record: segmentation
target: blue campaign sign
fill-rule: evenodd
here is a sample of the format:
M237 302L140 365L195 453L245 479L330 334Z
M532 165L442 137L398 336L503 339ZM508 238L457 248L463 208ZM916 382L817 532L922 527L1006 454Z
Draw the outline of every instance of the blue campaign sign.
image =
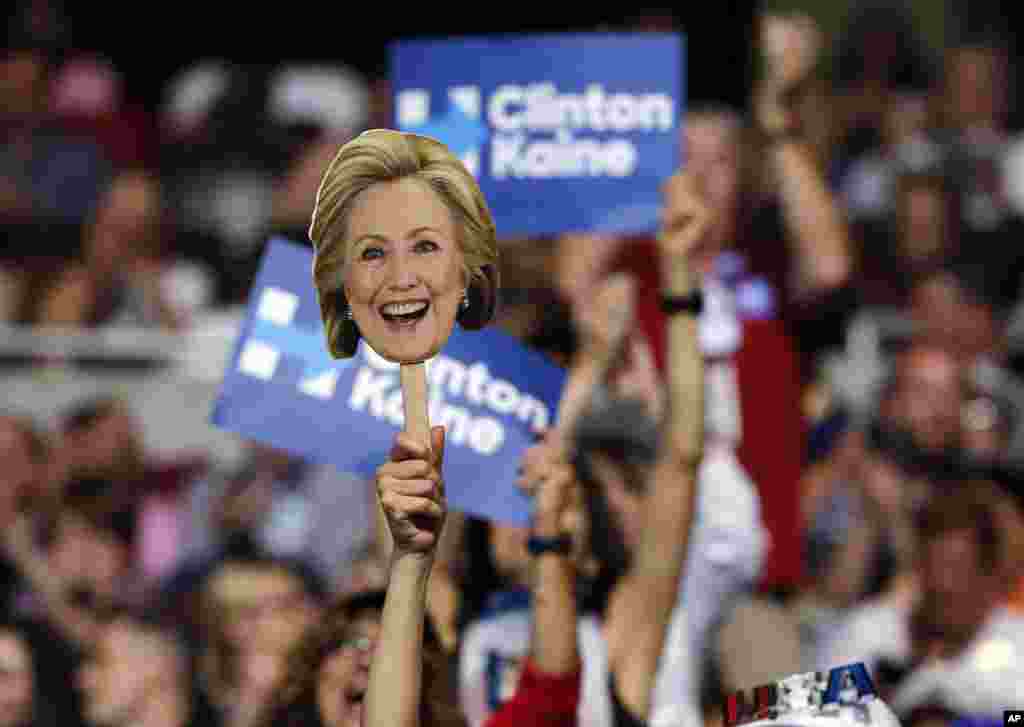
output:
M641 33L520 36L397 42L390 49L396 128L437 138L459 155L477 179L495 217L500 236L546 236L581 230L609 234L644 234L656 231L660 206L660 184L679 168L680 120L684 104L684 39L678 35Z
M250 438L353 473L370 476L385 459L404 420L398 365L384 360L363 343L351 360L333 360L326 350L311 273L312 251L283 240L273 240L268 246L252 290L249 308L212 415L213 424ZM431 424L446 426L445 478L450 508L496 521L522 525L528 523L529 503L514 486L521 453L533 442L534 434L552 425L565 376L563 370L495 328L471 333L457 327L442 352L427 364Z

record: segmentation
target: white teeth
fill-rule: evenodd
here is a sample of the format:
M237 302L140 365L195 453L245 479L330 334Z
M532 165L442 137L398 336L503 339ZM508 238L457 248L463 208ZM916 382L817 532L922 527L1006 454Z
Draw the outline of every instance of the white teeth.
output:
M393 303L387 304L382 308L382 312L387 315L405 315L415 313L425 309L428 303L422 302L415 302Z

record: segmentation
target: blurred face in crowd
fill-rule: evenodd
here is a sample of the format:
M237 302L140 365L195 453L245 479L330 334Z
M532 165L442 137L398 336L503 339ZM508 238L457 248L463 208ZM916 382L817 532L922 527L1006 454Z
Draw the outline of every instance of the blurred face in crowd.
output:
M151 256L155 251L156 230L160 214L160 193L158 183L152 176L139 173L122 174L114 180L101 200L97 209L90 237L87 241L87 256L90 266L99 271L120 271L125 264L135 262L138 258Z
M890 410L897 424L909 431L918 447L934 451L959 444L961 407L964 400L960 366L951 354L937 347L917 345L904 353L898 364L897 381Z
M9 122L17 123L29 120L40 111L45 100L46 66L44 59L40 54L30 50L6 54L0 64L0 123Z
M712 113L708 114L692 114L688 117L684 130L684 166L696 172L700 189L714 212L719 229L714 230L712 234L718 246L729 242L739 209L740 189L740 144L738 123L723 114Z
M34 702L34 678L32 658L27 645L21 636L15 632L7 630L0 630L0 727L22 727L30 723Z
M315 618L315 608L301 580L286 570L255 564L229 564L221 574L216 588L228 614L228 640L242 652L275 655L283 655L300 639Z
M116 595L119 583L128 569L131 555L128 546L116 537L114 533L100 530L84 518L73 513L65 513L60 517L49 553L49 566L58 577L78 588L85 589L92 595L108 601Z
M380 633L380 613L370 610L363 612L345 627L340 644L324 661L319 672L316 694L321 718L326 727L360 727L362 720L363 697L367 688L372 657Z
M941 189L937 183L917 182L908 185L902 192L900 203L901 252L905 260L912 266L919 266L934 259L943 253L947 246L946 235L946 202Z
M938 274L925 279L913 289L911 299L911 315L926 336L940 343L965 363L971 363L979 356L997 354L1002 340L1001 327L997 317L991 309L968 298L952 275Z
M358 196L351 213L348 232L350 241L345 268L344 292L358 329L374 350L388 360L408 362L424 361L437 353L450 336L458 309L468 282L456 227L452 214L438 195L425 183L414 177L372 185Z
M32 444L20 424L12 418L0 416L0 462L4 463L0 471L0 511L11 512L17 507L18 501L22 496L33 494L45 478L45 464L40 461L37 453L33 452Z
M866 496L888 516L898 516L906 503L908 480L896 462L878 452L864 453L863 459L859 466L861 483Z
M1005 574L983 564L975 534L968 528L940 534L923 542L921 579L922 601L930 622L943 634L955 640L969 639L984 622L1001 592L1000 584Z
M88 660L82 666L77 674L78 686L83 695L84 713L88 722L97 727L118 727L135 723L146 708L146 703L175 675L178 668L171 646L158 637L145 633L133 624L125 621L116 621L103 627Z
M130 412L120 407L114 407L111 411L104 413L84 427L67 433L64 438L66 461L66 466L77 475L107 477L114 479L131 479L141 474L142 460L142 446L137 422Z
M963 127L977 124L998 126L1005 109L1007 88L1007 82L1004 56L998 49L978 46L959 49L953 54L950 64L948 81L951 95L952 113L955 120Z

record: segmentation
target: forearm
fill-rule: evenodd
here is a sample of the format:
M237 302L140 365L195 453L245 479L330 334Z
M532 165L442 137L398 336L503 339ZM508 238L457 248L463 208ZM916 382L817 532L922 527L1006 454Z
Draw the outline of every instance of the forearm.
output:
M382 615L380 636L373 661L366 697L366 727L418 727L421 697L424 624L426 613L426 597L433 556L417 555L400 555L393 558L385 605Z
M842 214L810 149L805 143L791 139L775 143L770 150L769 157L775 173L782 205L783 216L794 253L800 261L799 275L803 289L809 293L834 289L846 282L851 270L851 255L847 230Z
M668 409L667 425L662 442L662 458L670 458L679 465L695 472L702 455L704 440L704 385L703 357L699 345L699 325L697 316L677 314L667 318L667 359L669 363L667 375ZM696 278L687 266L678 262L667 269L663 277L663 289L666 295L679 298L690 294L696 287Z
M677 314L668 317L668 387L669 397L668 426L664 432L659 455L644 504L644 529L635 558L634 576L643 593L648 611L667 624L670 609L675 602L680 574L687 551L695 497L695 485L704 442L704 391L703 358L699 348L697 316ZM670 296L684 296L693 291L695 279L686 267L678 263L665 274L664 289Z
M533 562L534 576L531 652L533 662L537 669L546 674L567 674L578 668L579 661L577 641L577 616L574 592L574 570L568 554L546 553L536 557ZM559 534L558 522L538 523L535 527L535 533L542 537L553 537Z
M450 513L446 520L439 544L436 550L428 587L427 609L445 650L454 653L457 646L457 622L461 596L457 583L456 570L460 546L462 541L463 519L460 513Z
M677 598L679 580L688 548L694 509L697 472L703 449L703 364L698 342L696 316L674 315L669 318L668 329L669 370L668 374L669 410L667 426L644 504L644 528L630 573L618 590L613 623L612 666L621 701L636 716L645 720L650 708L650 696L668 627ZM685 266L677 263L667 270L663 287L667 294L680 297L692 291L694 280Z

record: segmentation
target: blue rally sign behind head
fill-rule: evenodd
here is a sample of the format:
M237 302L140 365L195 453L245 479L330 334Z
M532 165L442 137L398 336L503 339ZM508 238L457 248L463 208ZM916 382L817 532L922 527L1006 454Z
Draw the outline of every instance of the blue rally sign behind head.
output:
M251 293L249 309L211 418L217 426L345 471L371 476L386 459L404 418L398 365L384 360L362 342L355 358L333 360L325 349L315 292L309 281L312 251L281 240L270 242ZM431 424L446 426L445 479L450 508L504 523L527 524L529 503L516 487L516 472L522 452L533 443L534 434L552 425L565 376L562 370L496 328L467 333L457 327L440 354L427 363Z
M622 234L655 232L660 208L660 186L679 166L679 130L684 96L683 39L676 35L652 34L551 35L398 42L392 45L390 55L396 128L435 137L459 155L477 178L502 236L544 236L576 231Z

